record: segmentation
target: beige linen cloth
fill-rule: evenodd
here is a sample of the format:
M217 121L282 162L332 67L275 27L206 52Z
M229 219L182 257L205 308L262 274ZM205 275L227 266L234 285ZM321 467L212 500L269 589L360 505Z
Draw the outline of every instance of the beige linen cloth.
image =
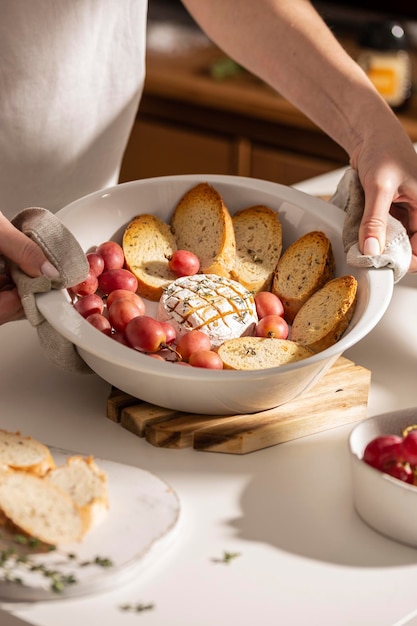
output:
M86 278L89 270L89 266L85 254L75 238L55 215L43 208L33 207L22 210L12 221L13 224L39 245L50 262L55 266L59 273L59 277L51 279L45 276L34 278L29 277L15 264L11 264L10 271L21 298L25 314L30 323L35 327L42 347L54 364L67 371L85 373L92 372L78 354L74 346L70 341L63 337L50 325L37 308L35 294L48 292L52 289L62 289L77 284Z
M41 247L48 259L58 270L60 276L54 280L44 276L37 278L30 278L15 265L11 265L11 274L19 292L27 319L37 330L41 345L53 363L62 369L72 372L92 372L79 356L73 344L58 333L45 319L37 308L35 294L47 292L53 289L61 289L72 286L82 281L87 275L89 267L84 253L74 237L55 215L44 209L37 207L25 209L14 218L13 224L37 243ZM349 168L342 178L335 193L330 202L346 212L343 234L343 239L348 264L358 267L388 267L393 269L395 282L399 281L407 272L411 259L411 246L405 229L399 221L390 216L388 221L387 242L382 254L372 257L361 255L358 245L358 230L364 206L364 194L356 172Z
M343 231L343 238L344 248L347 255L347 263L355 267L375 268L388 267L394 271L394 282L397 283L408 271L412 256L411 246L407 232L401 222L390 215L388 216L385 250L380 254L373 257L361 254L358 243L358 231L364 208L365 200L364 193L356 171L350 168L345 173L338 185L336 192L330 200L331 203L345 211L346 215Z

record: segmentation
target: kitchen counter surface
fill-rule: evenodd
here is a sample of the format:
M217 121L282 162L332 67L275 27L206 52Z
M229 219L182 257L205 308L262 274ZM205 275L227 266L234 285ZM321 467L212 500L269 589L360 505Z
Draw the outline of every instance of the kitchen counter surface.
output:
M34 330L24 320L0 327L0 369L1 427L32 435L45 443L146 469L168 482L179 496L182 510L180 524L163 550L151 556L135 579L115 589L86 597L25 604L2 604L0 625L83 626L93 621L103 626L139 624L159 626L252 626L256 623L265 626L399 626L417 624L415 582L417 575L417 551L380 536L359 519L352 506L347 439L353 426L346 426L242 456L156 448L104 417L109 385L95 376L69 375L55 368L42 353ZM344 356L372 371L368 416L417 405L416 367L417 359L417 276L407 276L396 286L389 310L371 334ZM304 192L331 195L342 172L299 185ZM137 614L121 610L122 604L153 604L151 609ZM226 551L239 554L227 564L218 561Z

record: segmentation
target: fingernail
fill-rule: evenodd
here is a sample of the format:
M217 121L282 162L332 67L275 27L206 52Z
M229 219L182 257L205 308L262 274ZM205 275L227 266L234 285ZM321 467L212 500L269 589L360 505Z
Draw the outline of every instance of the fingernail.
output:
M58 278L60 274L59 273L57 269L48 261L45 261L41 266L41 271L43 275L49 278Z
M365 239L364 243L363 254L369 256L375 256L380 254L380 247L379 242L376 238L372 237Z

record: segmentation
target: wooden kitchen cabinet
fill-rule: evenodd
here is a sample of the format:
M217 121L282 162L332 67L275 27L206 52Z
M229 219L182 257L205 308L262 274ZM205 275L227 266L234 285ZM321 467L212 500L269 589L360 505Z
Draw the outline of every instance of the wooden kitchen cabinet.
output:
M149 121L142 119L135 123L124 159L121 182L156 176L184 174L231 174L266 179L290 185L294 183L326 172L338 166L334 161L293 154L257 144L252 144L247 137L232 138L210 134L165 123Z
M127 180L165 175L209 173L222 174L231 174L234 169L234 162L233 145L228 139L161 121L150 121L144 116L135 123L125 156L122 172L122 179Z
M257 146L256 144L252 146L251 167L250 175L254 177L278 182L289 185L327 172L339 166L334 161L294 154L283 152L273 148Z
M178 174L227 174L256 177L288 185L332 170L348 164L347 154L332 140L292 105L259 80L245 72L224 80L214 80L208 71L214 61L222 57L222 53L211 44L187 53L172 54L148 52L146 82L138 115L125 153L119 182L156 176ZM414 101L409 110L400 119L412 140L417 142L417 105Z

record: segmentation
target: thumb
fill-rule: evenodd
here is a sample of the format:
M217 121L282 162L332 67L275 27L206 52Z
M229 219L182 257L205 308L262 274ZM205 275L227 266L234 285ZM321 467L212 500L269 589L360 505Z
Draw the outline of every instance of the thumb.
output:
M32 277L43 275L47 276L51 278L58 277L59 274L55 267L50 263L39 246L27 236L13 226L0 211L0 253L8 259L14 262L27 274Z
M370 189L364 189L365 195L365 206L359 230L359 247L362 254L374 256L382 253L385 247L386 237L387 221L392 199L392 193L387 189L373 187Z

